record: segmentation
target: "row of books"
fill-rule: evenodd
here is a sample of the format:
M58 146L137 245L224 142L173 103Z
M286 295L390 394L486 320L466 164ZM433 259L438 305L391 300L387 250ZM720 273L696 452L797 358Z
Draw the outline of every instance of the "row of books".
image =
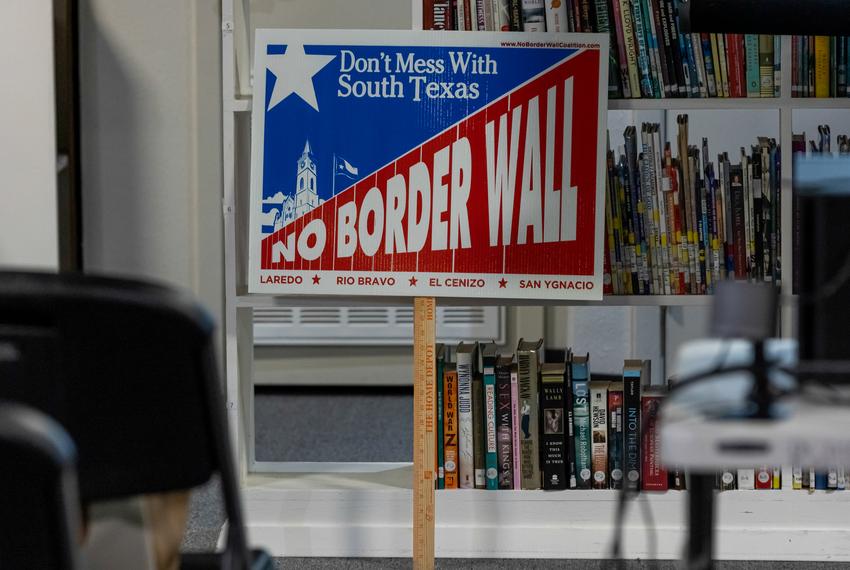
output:
M680 33L678 0L423 0L423 29L607 33L610 37L609 77L608 98L732 97L778 97L780 88L780 42L778 36L745 34Z
M707 139L703 138L701 147L688 145L688 116L677 116L678 128L675 159L670 142L662 144L659 123L644 123L639 130L629 126L624 133L624 142L614 152L608 142L605 216L606 220L607 250L604 262L604 294L711 294L719 280L730 278L779 284L781 275L780 185L781 177L780 149L775 140L760 136L750 150L742 147L739 162L733 163L727 153L718 154L716 166L711 160Z
M850 483L850 478L845 467L834 467L823 471L810 468L794 467L792 470L792 488L798 490L803 489L810 490L846 490Z
M817 126L818 134L817 139L808 139L808 146L806 133L792 134L792 152L794 156L801 155L819 155L823 154L830 155L834 154L833 150L831 129L829 125L825 124ZM792 216L793 226L792 241L792 258L793 262L792 273L792 281L793 293L797 293L800 282L801 253L800 248L800 213L797 190L792 187ZM835 149L839 156L850 156L850 135L844 134L835 135Z
M781 468L763 465L757 468L725 468L718 471L715 481L715 488L721 491L735 490L770 489L778 490L782 488L782 483Z
M437 445L438 489L513 489L534 490L630 488L648 490L683 489L686 483L681 469L669 472L661 466L655 417L664 391L649 387L650 361L626 360L621 381L591 380L588 354L574 354L568 350L558 361L541 363L543 339L534 342L520 341L514 354L500 354L493 343L459 343L451 359L449 346L437 345Z
M850 37L805 36L792 36L792 66L791 73L792 97L848 97L847 74L848 59L850 59Z

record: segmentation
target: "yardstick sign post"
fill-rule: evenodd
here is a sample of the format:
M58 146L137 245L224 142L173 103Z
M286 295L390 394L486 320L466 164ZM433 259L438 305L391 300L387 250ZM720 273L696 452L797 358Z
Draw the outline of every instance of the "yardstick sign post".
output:
M352 295L506 299L593 300L602 298L608 42L606 34L463 33L395 31L257 30L255 50L248 286L250 292L292 295ZM423 350L433 349L433 332L416 335L427 340L416 349L417 366L426 364ZM433 476L433 452L429 464L419 465L413 481ZM428 305L423 301L417 316L426 315ZM433 533L433 495L431 491L431 528Z

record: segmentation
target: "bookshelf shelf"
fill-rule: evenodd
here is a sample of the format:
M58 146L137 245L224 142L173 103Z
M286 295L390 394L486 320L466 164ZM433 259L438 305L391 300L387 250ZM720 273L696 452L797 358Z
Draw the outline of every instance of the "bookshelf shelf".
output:
M679 306L710 306L713 298L711 295L614 295L605 297L602 301L582 301L576 300L566 301L558 299L548 300L528 300L518 299L497 301L499 305L516 306L598 306L623 307L646 306L660 307ZM242 308L277 307L338 305L343 304L350 306L372 306L409 304L411 299L404 297L386 297L378 298L367 296L351 296L342 301L337 297L285 296L258 294L244 294L236 297L236 306ZM461 298L457 299L439 298L438 305L477 306L495 304L492 299Z
M302 473L272 476L251 474L244 489L246 509L254 515L247 521L252 541L267 545L278 556L327 556L410 557L411 519L410 465L392 465L385 471L366 473ZM511 491L449 490L436 492L436 544L438 557L500 558L599 558L608 553L618 497L617 491ZM732 491L717 494L717 559L850 560L850 542L845 529L817 521L844 520L850 501L850 492L809 492L784 489L773 491ZM686 493L678 491L641 494L630 507L624 530L627 557L674 559L680 557L686 534ZM818 520L806 516L804 525L793 515L808 506L817 508ZM650 530L643 521L641 502L651 509L656 526ZM654 554L649 548L649 530L657 535L658 547Z

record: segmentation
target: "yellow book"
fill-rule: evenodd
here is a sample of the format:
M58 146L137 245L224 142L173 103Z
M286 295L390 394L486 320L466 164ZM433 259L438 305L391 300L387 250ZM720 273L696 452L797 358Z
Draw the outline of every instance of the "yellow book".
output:
M830 44L829 37L825 36L815 36L815 96L819 98L824 98L829 97L830 79Z

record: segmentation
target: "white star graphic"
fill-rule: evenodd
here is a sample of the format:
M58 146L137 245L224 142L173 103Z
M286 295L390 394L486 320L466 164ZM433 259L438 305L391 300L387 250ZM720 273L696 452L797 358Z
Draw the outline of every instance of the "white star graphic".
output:
M296 94L317 111L319 110L313 83L313 76L334 59L333 55L306 55L302 44L289 44L284 54L267 56L268 60L267 69L275 75L276 79L267 108L267 112L292 94Z

